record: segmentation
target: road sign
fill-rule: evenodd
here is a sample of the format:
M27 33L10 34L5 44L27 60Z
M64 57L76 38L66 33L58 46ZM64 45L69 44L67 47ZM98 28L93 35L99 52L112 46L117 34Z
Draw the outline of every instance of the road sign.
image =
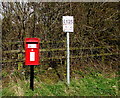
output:
M74 24L73 16L63 16L62 20L63 18L63 32L67 32L67 82L69 86L70 82L70 53L69 42L70 44L69 36L69 32L73 32L74 30L73 24Z
M73 16L63 16L63 32L73 32L74 30L74 21Z

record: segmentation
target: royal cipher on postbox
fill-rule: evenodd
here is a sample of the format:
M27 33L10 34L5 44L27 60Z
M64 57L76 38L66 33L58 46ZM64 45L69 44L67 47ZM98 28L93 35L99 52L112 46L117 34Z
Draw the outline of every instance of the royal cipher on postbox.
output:
M39 58L40 58L39 54L39 50L40 46L39 45L40 39L38 38L25 38L25 65L39 65Z

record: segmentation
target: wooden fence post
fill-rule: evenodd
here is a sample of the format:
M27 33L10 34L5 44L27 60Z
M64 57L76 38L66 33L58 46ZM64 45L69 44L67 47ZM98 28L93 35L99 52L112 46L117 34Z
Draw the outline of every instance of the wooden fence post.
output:
M103 72L105 72L105 58L104 54L105 52L103 47L101 50L101 54L103 54L101 57L102 60Z
M23 55L22 57L23 54L19 52L18 55L18 70L21 70L23 66L22 59Z

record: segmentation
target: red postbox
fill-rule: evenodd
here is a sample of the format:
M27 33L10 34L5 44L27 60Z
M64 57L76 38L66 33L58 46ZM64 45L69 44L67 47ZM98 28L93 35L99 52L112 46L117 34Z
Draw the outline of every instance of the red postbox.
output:
M39 53L39 43L40 39L38 38L25 38L25 65L39 65L39 56L40 58Z

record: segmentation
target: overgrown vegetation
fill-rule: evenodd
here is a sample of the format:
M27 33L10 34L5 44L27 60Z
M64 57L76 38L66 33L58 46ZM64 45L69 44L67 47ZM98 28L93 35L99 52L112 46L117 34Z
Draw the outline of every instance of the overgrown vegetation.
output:
M79 2L81 3L69 2L33 2L2 2L1 5L0 13L2 17L2 34L2 78L3 96L38 96L36 95L43 96L96 96L100 95L107 96L114 96L119 95L117 82L119 77L118 70L118 66L120 63L119 57L120 51L120 44L119 37L120 39L119 18L119 3L98 2L90 3L92 2L87 3ZM35 90L33 93L29 88L29 75L30 71L29 66L25 66L24 63L25 58L24 53L24 39L27 37L35 37L40 38L40 65L35 67ZM74 32L70 34L70 68L71 82L70 87L66 85L66 39L66 33L62 31L62 16L74 16Z
M35 78L35 80L34 91L30 90L29 87L29 81L27 80L21 80L18 78L17 77L17 81L10 80L9 85L8 87L3 88L2 92L2 96L117 96L119 95L118 82L118 78L113 77L111 78L107 78L101 74L99 73L95 73L92 75L88 75L83 78L79 79L72 79L71 84L68 86L65 81L63 83L63 81L53 84L55 83L45 83L40 81L40 78L39 81Z

